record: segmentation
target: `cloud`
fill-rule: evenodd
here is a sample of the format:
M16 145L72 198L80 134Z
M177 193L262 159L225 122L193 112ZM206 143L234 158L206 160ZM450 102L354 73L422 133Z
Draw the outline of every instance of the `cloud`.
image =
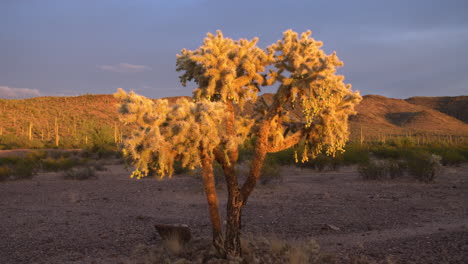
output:
M137 65L126 63L118 63L120 64L112 65L102 65L98 66L98 68L105 71L121 73L134 73L146 71L151 70L151 68L147 66L143 65Z
M391 30L373 29L374 32L368 35L363 37L362 39L372 43L397 44L407 44L411 42L424 43L436 41L439 42L447 42L447 40L453 41L463 39L467 36L468 32L468 27L464 26L465 27L453 27L433 28L414 30Z
M40 91L36 89L20 88L16 88L5 86L0 86L0 98L4 98L15 99L30 97L40 96L41 95Z

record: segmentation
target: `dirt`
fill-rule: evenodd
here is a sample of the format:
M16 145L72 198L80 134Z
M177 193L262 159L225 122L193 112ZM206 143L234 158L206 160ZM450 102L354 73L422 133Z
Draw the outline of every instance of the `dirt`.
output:
M391 260L395 263L468 263L468 163L458 167L448 167L435 183L428 184L406 179L395 181L365 182L360 179L355 167L343 167L339 171L321 172L293 167L282 168L283 182L260 187L255 190L243 212L243 233L258 236L273 236L288 240L316 239L323 250L335 256L345 263L348 255L364 256L369 259L379 261ZM105 165L107 171L98 172L97 179L81 181L66 180L62 178L63 173L41 173L30 180L0 183L0 263L135 263L134 250L139 245L153 245L161 242L152 226L157 223L190 225L194 237L210 238L210 229L207 207L200 179L190 175L178 175L166 180L149 179L135 180L129 178L130 171L109 159ZM226 201L226 190L221 188L218 192L223 208Z

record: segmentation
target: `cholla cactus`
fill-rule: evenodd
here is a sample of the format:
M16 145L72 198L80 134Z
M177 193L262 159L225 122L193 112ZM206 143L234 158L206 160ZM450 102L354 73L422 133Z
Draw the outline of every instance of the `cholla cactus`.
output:
M182 166L192 169L201 165L201 159L200 148L207 150L208 155L213 156L213 150L224 140L231 149L244 141L253 121L247 122L247 118L238 122L245 122L237 125L244 128L237 137L231 138L227 137L224 127L225 111L225 104L201 100L195 103L183 98L178 100L173 106L169 106L168 100L161 100L153 101L133 92L127 93L120 88L114 96L122 102L119 109L121 122L125 124L133 124L138 127L123 141L123 151L125 155L131 157L135 162L136 169L131 176L138 178L146 176L151 170L161 177L167 175L172 176L174 162L177 158L182 162Z
M330 155L343 150L344 145L348 138L348 115L354 113L354 107L361 99L359 93L351 91L351 85L343 83L344 77L336 74L336 68L343 65L335 53L327 56L321 49L322 43L310 37L310 31L301 34L288 30L278 42L263 50L256 46L257 39L236 41L224 37L219 30L216 35L208 34L202 46L194 51L182 50L182 54L177 56L177 70L182 72L180 79L184 87L188 81L194 81L199 87L193 91L193 101L182 99L171 107L166 100L152 101L136 94L119 91L115 96L122 101L120 108L121 120L126 123L133 123L137 128L123 141L125 153L134 159L137 170L132 174L138 178L154 170L159 176L172 175L174 160L181 160L183 166L191 168L201 165L213 229L213 242L219 253L232 257L240 256L240 220L241 210L257 183L266 154L287 149L302 141L307 144L300 160L305 161L323 151ZM222 166L225 175L228 191L226 234L222 237L216 191L214 187L213 170L214 159ZM234 166L237 161L239 145L250 135L256 136L254 155L246 181L240 186ZM270 106L264 101L256 109L260 116L255 117L257 122L234 111L234 104L242 108L246 102L255 102L261 86L268 86L279 83L279 87ZM293 111L297 103L303 110L300 117L295 116Z
M314 157L324 149L328 155L333 155L342 150L349 136L347 119L349 115L354 113L354 105L359 102L361 98L358 92L351 92L351 85L343 83L344 77L336 74L336 68L343 65L335 53L327 55L320 49L323 43L310 38L311 32L307 31L300 36L295 32L289 30L284 33L283 39L269 47L269 52L274 54L274 61L275 69L270 70L268 83L272 84L276 81L280 83L279 94L281 104L278 111L294 107L297 102L301 105L303 112L303 131L306 142L306 147L302 156L302 161L306 161L310 155ZM284 120L284 113L277 113L278 118ZM286 111L286 115L290 114L290 111ZM275 128L282 129L276 125ZM282 131L274 131L277 133Z
M262 74L265 70L265 66L270 64L272 58L261 49L256 46L258 39L249 40L241 39L238 42L228 38L224 38L222 32L217 30L217 35L208 34L202 47L194 51L182 50L182 54L177 56L177 71L186 71L180 78L182 84L185 86L187 82L193 80L200 86L193 91L194 99L198 100L202 99L226 101L231 101L238 104L242 107L246 101L255 101L259 90L259 85L263 84L264 79Z

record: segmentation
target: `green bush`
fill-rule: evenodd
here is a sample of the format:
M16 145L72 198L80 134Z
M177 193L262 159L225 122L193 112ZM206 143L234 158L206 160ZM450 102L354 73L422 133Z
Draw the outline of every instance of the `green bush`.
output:
M268 155L272 162L276 163L282 166L295 164L295 151L297 151L293 148L291 148L279 152L273 153L269 153Z
M416 143L414 139L411 137L396 137L398 138L390 139L387 144L394 146L399 149L404 148L409 148L414 147Z
M319 154L316 158L312 159L310 159L304 163L300 162L296 163L298 167L315 169L319 171L323 171L327 169L330 170L338 170L340 166L344 164L343 160L343 156L339 155L335 157L333 157L327 156L323 154Z
M348 165L357 164L365 164L369 162L369 150L365 147L360 145L354 144L348 144L345 148L345 152L340 155L342 160L343 160L344 164Z
M12 169L11 177L15 180L26 179L30 179L37 173L38 169L38 165L30 160L26 159L20 159L16 164L13 170Z
M432 182L436 176L440 174L442 170L441 162L441 157L437 155L426 152L421 151L419 152L415 152L408 156L407 165L409 174L421 181L426 182Z
M225 183L225 177L224 172L220 164L216 162L214 162L213 166L213 170L215 182L216 187L217 186L219 186Z
M441 163L445 166L454 166L459 165L464 162L466 162L466 158L463 155L459 150L454 148L455 149L449 149L435 153L441 156Z
M407 149L403 149L396 146L388 145L372 145L370 148L370 152L376 157L380 159L400 159L404 156L406 155Z
M36 162L41 160L42 159L46 158L48 155L48 153L46 151L42 150L33 150L35 151L31 151L27 153L26 152L25 158L29 160L34 161Z
M382 180L386 175L386 166L384 162L380 161L371 161L368 163L359 165L358 170L359 174L363 177L364 180Z
M16 165L21 158L17 156L8 156L6 157L0 158L0 166L9 165Z
M396 178L404 175L406 168L406 164L404 161L391 159L385 161L385 169L386 173L391 179L395 179Z
M5 166L0 166L0 182L3 181L4 181L8 180L11 174L11 169L9 167Z
M6 157L0 158L0 166L4 169L2 169L4 176L2 176L3 180L9 179L13 180L28 179L32 178L37 172L39 168L39 159L32 154L31 155L27 154L25 157L13 156Z
M179 174L186 174L190 172L190 169L186 167L182 167L182 162L178 160L174 162L174 174L178 175Z
M260 180L260 184L266 185L275 181L280 181L282 180L281 175L281 165L275 157L275 156L268 154L265 159L264 163L262 167Z
M48 171L58 171L71 169L72 167L77 166L82 164L81 160L75 157L70 158L66 158L62 157L57 159L55 159L48 157L48 158L41 160L42 168L43 170Z

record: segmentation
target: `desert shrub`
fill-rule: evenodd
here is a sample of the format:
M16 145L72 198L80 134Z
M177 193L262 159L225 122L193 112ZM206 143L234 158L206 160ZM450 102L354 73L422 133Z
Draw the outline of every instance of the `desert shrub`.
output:
M384 144L380 145L375 144L371 146L369 151L376 157L380 159L400 159L404 156L406 155L407 150L405 149L400 148L396 146Z
M466 158L464 156L461 152L459 148L453 147L452 148L440 149L435 150L431 152L440 156L441 158L441 163L445 166L454 166L459 165L464 162L466 162Z
M58 171L71 169L72 167L77 166L82 164L82 161L78 158L74 157L70 158L66 158L62 157L55 159L48 157L48 158L41 160L42 168L43 170L48 171Z
M223 170L220 164L216 162L214 162L213 170L214 172L215 185L217 186L221 186L225 183L225 179Z
M400 160L389 159L391 160L385 160L385 171L388 176L392 179L399 177L404 175L406 168L406 164L404 161Z
M459 152L457 151L452 151L448 150L441 153L440 154L442 160L441 160L443 165L448 166L459 165L464 162L466 162L466 160L464 156Z
M412 137L396 137L398 138L390 139L388 142L389 145L394 146L397 148L409 148L414 147L416 142L415 141Z
M0 166L9 165L14 165L22 158L15 156L6 156L8 157L4 157L0 158Z
M442 170L441 162L441 157L437 155L428 152L420 151L418 152L414 152L408 156L407 162L408 170L409 174L421 181L426 182L432 182L436 176L440 174Z
M386 164L383 162L379 160L373 160L365 164L363 164L359 165L358 170L359 174L363 177L364 180L379 180L383 179L386 175Z
M11 169L7 166L0 166L0 182L3 181L4 181L8 180L11 174Z
M205 240L195 240L183 245L173 241L165 241L155 246L150 246L142 244L137 245L134 250L133 255L140 263L218 263L222 264L235 263L280 263L303 264L332 264L339 263L338 259L334 256L323 252L314 240L289 242L276 238L254 237L250 235L241 238L242 257L229 260L219 257L211 246L209 241ZM371 262L362 262L362 264L366 264Z
M17 136L13 134L8 134L0 136L0 146L2 146L2 149L14 149L18 148L37 149L44 148L45 146L44 142L40 140L36 139L31 140L26 136Z
M32 162L28 159L24 158L20 158L17 162L13 167L10 167L11 169L10 179L14 180L29 179L33 177L37 172L38 171L38 167L36 163Z
M62 157L63 157L63 152L62 152L58 150L53 150L49 152L48 157L50 157L52 159L58 159Z
M269 153L268 155L271 160L271 161L283 166L288 165L292 165L296 163L294 158L296 150L294 148L290 148L285 150L274 153Z
M85 180L92 179L96 178L95 169L89 166L85 166L87 167L73 168L67 171L63 174L64 179L71 180Z
M33 150L35 151L31 151L27 153L26 152L25 158L30 160L33 161L40 161L40 160L45 158L49 155L48 154L46 151L42 150Z
M281 175L281 166L277 159L273 156L269 154L268 154L265 159L261 172L260 183L264 185L271 183L275 181L280 181L282 180Z
M93 169L97 171L107 171L107 168L101 164L97 162L93 162L93 163L88 165L92 166Z
M246 139L244 143L240 146L239 147L239 154L238 161L239 163L252 160L253 155L254 155L253 151L256 138L254 137L252 138Z
M26 155L25 157L14 156L4 157L0 159L0 166L4 168L3 171L4 175L3 180L9 179L13 180L28 179L32 178L37 172L39 168L39 160L35 157Z
M84 149L80 152L79 156L83 158L92 158L93 154L93 151L92 153L91 149L86 148Z
M343 160L343 156L339 155L335 157L333 157L327 156L323 154L319 154L318 156L313 159L308 159L310 160L303 163L301 162L296 163L298 167L315 169L319 171L323 171L327 169L330 170L338 170L340 166L344 163Z
M344 164L348 165L355 164L365 164L369 162L369 151L366 147L355 144L348 144L345 148L345 152L341 154L342 159Z
M182 166L182 162L180 161L175 161L174 164L174 173L177 174L186 174L190 172L190 169L186 167L184 167Z

